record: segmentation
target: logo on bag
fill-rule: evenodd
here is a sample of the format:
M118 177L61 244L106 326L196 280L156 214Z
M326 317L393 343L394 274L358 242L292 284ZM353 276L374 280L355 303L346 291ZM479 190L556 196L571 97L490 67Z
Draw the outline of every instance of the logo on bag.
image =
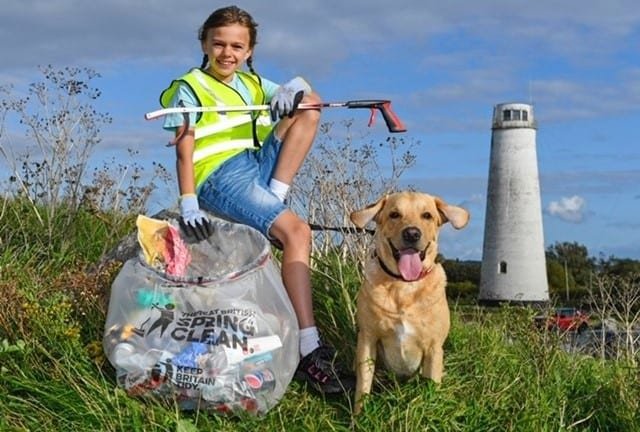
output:
M162 306L157 303L151 306L151 315L138 327L130 330L134 333L146 338L158 337L164 340L169 338L180 343L203 343L214 346L222 345L228 348L246 351L248 350L248 339L256 334L256 312L252 309L233 308L202 311L186 312L177 310L175 304L169 303Z
M160 312L160 317L155 320L146 333L148 335L152 333L156 328L160 328L160 337L162 337L165 331L170 324L174 321L175 310L175 304L169 303L162 307L158 306L157 304L152 306L152 308L157 308Z

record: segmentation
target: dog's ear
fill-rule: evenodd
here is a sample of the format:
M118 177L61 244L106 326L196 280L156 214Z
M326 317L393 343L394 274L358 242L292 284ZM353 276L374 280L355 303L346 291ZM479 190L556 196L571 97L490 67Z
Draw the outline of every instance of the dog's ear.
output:
M386 195L376 202L367 206L364 209L355 211L350 214L350 219L356 226L360 228L364 228L370 221L374 220L375 217L385 205L387 199Z
M460 207L447 204L445 201L438 197L434 197L439 212L443 220L443 224L449 221L455 229L460 229L467 225L470 217L468 211Z

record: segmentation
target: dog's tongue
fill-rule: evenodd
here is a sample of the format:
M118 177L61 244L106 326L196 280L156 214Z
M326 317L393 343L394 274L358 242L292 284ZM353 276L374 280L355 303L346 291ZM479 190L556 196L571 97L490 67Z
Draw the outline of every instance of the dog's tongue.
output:
M404 249L406 250L399 251L400 257L398 261L398 268L400 273L405 280L409 281L413 281L418 280L422 272L422 261L419 253L413 249Z

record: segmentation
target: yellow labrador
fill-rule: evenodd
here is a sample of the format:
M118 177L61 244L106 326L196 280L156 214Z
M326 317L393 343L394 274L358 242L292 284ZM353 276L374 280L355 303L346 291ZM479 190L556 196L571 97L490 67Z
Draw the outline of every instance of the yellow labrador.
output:
M440 383L443 372L443 345L449 332L450 322L448 305L445 293L446 277L443 267L435 261L438 251L438 233L443 224L449 222L457 229L463 228L469 220L469 214L465 209L448 204L438 197L416 192L399 192L384 197L364 209L352 212L350 216L353 223L361 229L371 221L377 223L373 243L373 249L365 265L365 278L358 294L357 305L358 330L356 360L356 414L362 409L362 395L370 394L377 355L382 359L386 367L399 376L410 376L421 370L422 376Z

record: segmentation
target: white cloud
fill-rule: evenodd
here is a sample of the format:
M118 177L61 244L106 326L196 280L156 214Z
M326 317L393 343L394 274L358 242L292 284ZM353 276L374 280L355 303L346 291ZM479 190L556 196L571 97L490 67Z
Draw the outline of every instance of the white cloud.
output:
M586 208L586 200L580 196L574 195L575 196L561 198L560 201L553 201L548 205L547 210L550 215L555 216L563 220L574 223L579 223L584 220Z

